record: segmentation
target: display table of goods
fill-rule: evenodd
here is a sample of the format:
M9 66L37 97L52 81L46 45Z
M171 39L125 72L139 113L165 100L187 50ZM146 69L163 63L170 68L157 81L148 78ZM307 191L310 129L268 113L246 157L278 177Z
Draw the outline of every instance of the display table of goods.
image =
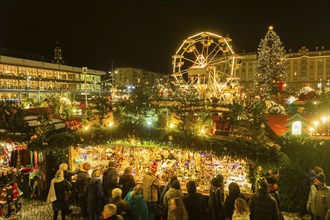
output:
M70 161L71 169L75 169L80 165L86 162L90 163L92 168L99 168L104 171L110 159L115 160L118 173L121 176L125 168L129 166L133 168L133 174L136 182L142 183L144 174L148 171L151 165L157 163L157 175L162 185L166 185L172 175L176 175L180 181L183 191L186 191L186 181L193 180L196 182L198 191L204 194L208 194L209 187L211 179L218 174L224 175L225 190L228 190L228 185L232 182L236 182L240 186L241 192L248 193L251 191L251 185L247 177L248 173L248 166L245 160L234 160L228 157L219 158L209 153L201 153L171 148L149 147L104 146L91 146L86 148L76 147L71 148L70 153Z

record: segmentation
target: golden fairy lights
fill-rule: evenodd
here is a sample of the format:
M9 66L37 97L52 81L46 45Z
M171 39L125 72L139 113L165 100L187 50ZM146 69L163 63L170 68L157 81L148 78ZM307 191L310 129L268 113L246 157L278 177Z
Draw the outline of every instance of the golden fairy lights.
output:
M310 127L309 128L309 134L314 136L315 135L327 136L330 135L329 121L329 117L327 116L323 116L318 120L316 120L312 122L312 126Z

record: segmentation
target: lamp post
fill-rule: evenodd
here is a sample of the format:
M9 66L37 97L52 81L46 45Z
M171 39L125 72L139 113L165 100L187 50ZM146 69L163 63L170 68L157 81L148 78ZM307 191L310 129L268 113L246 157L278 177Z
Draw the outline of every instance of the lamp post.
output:
M85 94L85 102L86 110L88 106L87 95L87 80L86 82L87 78L88 67L87 69L87 67L83 67L82 70L82 71L84 75L84 80Z

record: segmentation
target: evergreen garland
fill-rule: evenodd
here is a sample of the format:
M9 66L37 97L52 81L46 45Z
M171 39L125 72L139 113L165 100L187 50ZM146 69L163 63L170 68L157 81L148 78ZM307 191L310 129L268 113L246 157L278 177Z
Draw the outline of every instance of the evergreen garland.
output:
M109 145L126 145L140 147L148 146L157 147L164 147L164 146L199 152L208 152L220 157L226 156L235 159L246 159L249 163L266 167L272 167L279 168L288 164L288 159L286 155L280 151L267 145L257 144L251 140L241 138L225 137L217 137L199 136L187 131L167 131L162 129L148 128L140 126L128 126L126 125L111 129L98 127L87 131L80 130L76 132L69 130L58 133L54 133L50 132L43 137L31 140L28 144L28 148L32 150L39 150L48 151L56 149L65 149L71 146Z

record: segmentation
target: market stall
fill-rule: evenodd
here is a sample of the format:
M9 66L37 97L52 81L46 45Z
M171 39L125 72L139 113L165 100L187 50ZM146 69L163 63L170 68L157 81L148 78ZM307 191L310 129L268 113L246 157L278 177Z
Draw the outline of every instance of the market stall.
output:
M184 191L187 180L192 180L196 181L198 190L203 193L208 193L209 184L211 179L217 174L221 173L225 178L225 189L228 190L228 185L232 182L238 183L242 192L249 193L251 190L251 184L247 177L248 172L246 160L234 160L228 157L218 158L211 154L194 152L171 148L161 147L119 146L101 146L79 147L72 147L70 150L70 167L74 170L79 165L85 162L89 162L93 168L98 167L102 169L106 167L110 159L115 159L117 163L117 170L120 176L126 167L131 165L136 182L142 182L144 173L149 169L150 165L156 162L158 170L156 174L160 179L163 184L166 184L170 175L176 175L180 181Z

